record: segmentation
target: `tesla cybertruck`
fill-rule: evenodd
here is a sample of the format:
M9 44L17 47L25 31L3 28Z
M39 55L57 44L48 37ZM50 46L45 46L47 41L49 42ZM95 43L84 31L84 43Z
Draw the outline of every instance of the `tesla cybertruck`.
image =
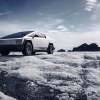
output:
M33 31L26 31L22 32L18 32L10 35L5 36L0 38L0 52L2 56L6 56L7 55L11 52L22 52L23 55L28 56L35 54L37 52L47 52L49 54L53 54L55 48L54 47L53 43L48 40L45 34L39 33L37 33Z

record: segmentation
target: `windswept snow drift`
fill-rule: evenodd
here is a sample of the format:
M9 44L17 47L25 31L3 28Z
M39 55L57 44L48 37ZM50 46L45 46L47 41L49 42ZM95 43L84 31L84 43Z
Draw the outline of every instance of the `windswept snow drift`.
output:
M7 94L16 98L19 100L67 100L100 100L100 53L98 52L91 53L85 52L81 53L77 52L78 53L56 53L53 55L46 55L46 54L24 57L20 55L11 56L5 57L0 57L0 90Z

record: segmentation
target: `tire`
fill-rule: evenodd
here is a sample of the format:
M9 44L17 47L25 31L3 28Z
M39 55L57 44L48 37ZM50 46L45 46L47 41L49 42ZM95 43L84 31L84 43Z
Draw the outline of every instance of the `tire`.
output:
M2 56L6 56L9 55L10 52L8 51L2 51L0 52Z
M53 54L54 50L54 48L53 44L49 44L47 51L48 54Z
M23 52L22 50L23 55L28 56L30 56L34 54L33 49L32 43L30 42L26 42L24 46Z

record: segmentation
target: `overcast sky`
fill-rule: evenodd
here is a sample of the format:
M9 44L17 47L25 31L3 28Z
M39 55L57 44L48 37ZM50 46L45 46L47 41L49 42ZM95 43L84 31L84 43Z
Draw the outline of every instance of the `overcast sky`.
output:
M0 35L9 34L14 32L28 30L32 30L47 33L50 37L54 39L55 43L57 48L62 48L71 49L72 47L80 45L80 44L85 42L89 43L94 42L100 45L100 0L0 0Z

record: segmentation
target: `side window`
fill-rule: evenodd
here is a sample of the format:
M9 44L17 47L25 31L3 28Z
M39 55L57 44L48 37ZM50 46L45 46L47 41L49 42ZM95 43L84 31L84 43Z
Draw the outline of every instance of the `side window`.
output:
M45 38L46 38L45 34L44 37Z
M44 34L41 34L42 39L43 38L47 38L46 37Z
M39 37L39 35L35 34L34 37Z
M47 37L43 34L35 34L34 37L46 38Z

